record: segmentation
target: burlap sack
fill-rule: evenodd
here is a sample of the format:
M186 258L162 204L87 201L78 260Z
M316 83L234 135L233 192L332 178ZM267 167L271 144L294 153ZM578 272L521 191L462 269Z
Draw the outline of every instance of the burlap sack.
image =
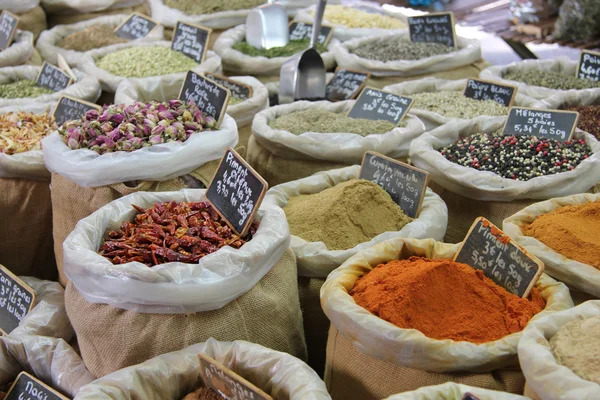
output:
M553 354L549 344L550 339L559 331L562 326L571 321L600 316L600 301L590 301L574 308L546 316L528 325L524 331L518 348L520 363L527 382L526 394L536 400L583 399L597 399L600 394L600 384L588 381L581 378L568 368L558 363Z
M252 57L232 48L235 43L245 41L246 29L245 23L228 30L221 34L215 43L214 50L222 59L223 69L230 74L260 76L279 76L281 67L290 57L281 57L267 58L262 56ZM335 65L335 61L332 49L340 42L336 39L332 39L327 47L328 51L321 54L326 70L332 69Z
M34 42L38 38L41 32L47 29L46 15L42 7L38 5L31 9L27 11L21 13L17 13L19 20L18 29L26 31L32 32L34 36ZM18 2L21 0L17 0Z
M148 5L145 1L144 3L134 6L123 8L117 8L95 12L81 13L68 13L66 14L54 13L47 15L48 27L51 28L58 25L68 25L98 17L121 14L130 14L136 12L149 16L150 14L150 10Z
M0 51L0 67L18 66L23 64L33 56L33 42L34 38L32 33L27 31L17 30L14 36L12 44L7 49Z
M528 400L524 396L479 388L451 382L442 384L423 387L414 391L389 396L384 400L426 400L433 399L456 400L462 400L467 393L473 395L480 400Z
M199 387L204 386L198 354L207 355L244 378L274 398L284 400L324 400L331 399L323 382L309 367L300 360L287 354L275 351L256 344L240 340L232 342L221 342L210 339L204 343L199 343L179 351L161 355L139 365L126 368L99 379L81 390L76 397L77 400L119 399L125 397L133 399L158 400L178 400Z
M304 332L308 353L307 363L319 376L323 377L326 359L325 356L328 333L330 324L329 320L322 310L320 302L320 291L322 286L325 282L325 278L306 277L298 276L298 281L299 299L302 313Z

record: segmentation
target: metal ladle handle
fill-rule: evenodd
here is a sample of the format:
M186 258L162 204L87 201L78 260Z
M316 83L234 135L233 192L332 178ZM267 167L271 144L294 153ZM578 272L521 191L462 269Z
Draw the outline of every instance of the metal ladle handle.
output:
M316 49L316 47L320 33L322 21L327 0L319 0L317 5L313 27L312 35L310 44L310 48Z

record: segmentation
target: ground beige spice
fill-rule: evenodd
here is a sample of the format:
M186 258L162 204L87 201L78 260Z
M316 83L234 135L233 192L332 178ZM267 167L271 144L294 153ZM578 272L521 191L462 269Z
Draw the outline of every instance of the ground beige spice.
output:
M600 316L574 320L564 325L550 341L550 345L557 362L568 368L583 379L600 384Z
M83 52L98 48L104 47L109 45L128 42L128 40L120 37L114 32L114 28L107 25L97 24L91 26L83 31L75 32L67 36L59 43L59 47L69 50Z
M370 181L353 179L339 184L315 194L303 195L292 197L284 208L291 233L309 242L324 242L329 250L345 250L367 241L382 233L390 231L397 231L412 221L392 199L388 193L378 185Z
M164 4L168 7L174 8L182 11L187 14L197 15L208 14L225 11L230 11L244 9L252 9L266 2L263 0L221 0L217 1L195 0L165 0Z

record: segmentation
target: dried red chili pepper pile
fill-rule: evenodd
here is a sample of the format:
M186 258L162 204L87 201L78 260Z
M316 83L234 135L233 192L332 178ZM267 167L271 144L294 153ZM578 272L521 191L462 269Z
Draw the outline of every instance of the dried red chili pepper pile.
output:
M137 261L150 266L171 262L196 263L203 257L216 251L225 246L230 246L237 249L251 239L259 225L254 221L248 232L243 238L235 234L209 203L205 202L165 202L155 204L152 208L146 209L133 205L135 209L139 211L133 222L124 221L119 230L109 232L108 237L100 248L99 254L107 258L114 264L123 264L128 262Z

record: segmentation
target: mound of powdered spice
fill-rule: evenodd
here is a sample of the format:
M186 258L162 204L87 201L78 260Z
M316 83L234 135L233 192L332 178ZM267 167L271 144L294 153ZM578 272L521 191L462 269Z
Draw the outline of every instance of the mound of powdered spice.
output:
M50 94L55 92L50 89L43 87L36 86L35 81L31 80L18 80L20 81L9 82L11 83L0 84L0 98L29 98L38 97L45 94Z
M301 51L308 49L310 45L310 40L306 39L307 40L291 40L284 46L267 49L257 49L245 41L238 42L233 45L232 48L252 57L256 57L260 56L268 58L283 57L289 57ZM324 53L327 49L325 45L318 43L317 46L317 51L320 53Z
M534 237L550 248L568 258L600 269L600 239L598 235L598 227L600 227L600 202L591 202L583 204L562 207L551 212L540 216L530 224L524 225L521 229L525 235Z
M554 89L562 90L579 89L579 90L584 89L600 87L600 82L587 79L580 79L573 75L567 75L562 73L551 71L525 70L515 70L509 71L503 74L503 79L511 80L524 83L533 86L539 86Z
M199 64L196 61L180 52L172 50L168 47L156 46L138 46L124 49L112 52L104 56L96 62L96 66L109 72L114 75L131 78L141 78L153 76L158 76L187 71L194 68Z
M188 0L164 0L164 4L168 7L174 8L182 11L187 14L197 15L208 14L225 11L231 11L245 9L252 9L266 2L263 0L228 0L210 1Z
M225 400L218 392L211 388L206 387L202 387L185 396L182 400Z
M399 60L417 60L437 55L450 53L456 51L455 48L438 43L428 42L413 42L406 40L401 40L394 36L382 39L362 45L351 51L354 54L362 58L381 61L385 62Z
M62 39L58 46L65 49L83 52L115 44L128 42L128 40L120 37L114 32L114 27L108 26L109 25L95 24L82 31L75 32Z
M533 288L527 300L510 293L485 276L482 271L474 269L468 265L444 259L436 260L413 256L406 260L397 260L379 265L356 282L350 293L356 303L375 315L401 328L418 330L428 337L435 339L448 339L481 343L494 341L516 332L523 330L531 318L545 308L545 302L537 288Z
M508 114L508 108L492 100L481 101L466 97L462 92L454 91L441 91L437 92L426 92L408 95L414 99L412 108L425 110L438 113L447 118L453 118L468 119L483 115L486 116L504 116Z
M589 105L587 106L575 106L567 107L566 110L579 112L580 114L577 126L580 129L593 135L600 140L600 105Z
M284 115L269 122L269 126L274 129L285 130L297 135L307 132L328 133L337 133L341 132L350 133L354 133L362 136L366 136L372 134L380 134L388 132L397 127L391 122L383 120L377 121L366 119L356 119L319 108L312 108L305 110ZM401 121L400 126L405 126L405 122Z
M309 242L323 242L329 250L345 250L367 241L382 233L390 231L398 231L407 224L412 221L392 199L388 193L378 185L370 181L354 179L344 182L315 194L303 195L291 197L284 208L291 233Z

